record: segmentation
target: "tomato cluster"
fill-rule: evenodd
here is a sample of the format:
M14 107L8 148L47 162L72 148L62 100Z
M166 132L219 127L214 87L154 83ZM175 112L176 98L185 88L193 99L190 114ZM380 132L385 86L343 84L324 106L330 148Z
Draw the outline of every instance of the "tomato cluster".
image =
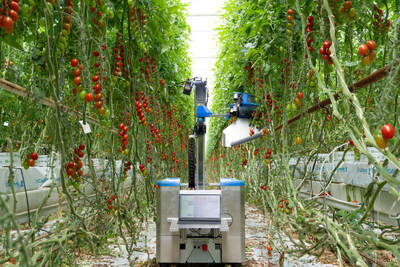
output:
M123 175L123 179L124 181L127 177L127 173L130 169L131 170L132 163L128 162L125 162L124 165Z
M285 73L287 77L288 76L291 74L291 61L289 60L285 57L281 62L282 66L283 64L284 66L285 67L281 68L281 84L285 84Z
M324 42L322 47L321 47L319 51L322 56L323 60L327 61L330 66L331 64L332 66L333 62L330 56L331 54L330 48L332 44L329 40L328 40Z
M143 93L142 95L139 99L139 92L136 92L136 100L135 105L138 119L143 126L147 126L147 124L144 111L145 112L151 113L151 109L148 106L147 98L146 98ZM142 103L140 101L141 99Z
M247 165L248 159L246 158L247 150L246 146L244 146L240 149L242 149L242 164L241 164L243 168Z
M313 30L314 22L313 24L314 18L313 16L308 16L307 21L308 19L308 22L306 26L307 46L308 45L309 52L312 53L314 50L314 46L313 48L312 43L314 40L311 36L311 34Z
M0 28L3 28L4 30L7 34L11 34L12 33L14 28L14 24L18 19L18 13L20 9L19 4L19 0L15 0L11 1L7 0L3 0L1 3L1 9L0 7L1 12L0 19Z
M148 172L147 171L145 168L146 167L142 164L140 164L139 167L140 171L145 175L147 175Z
M16 263L15 259L13 258L8 258L6 262L8 262L13 265L17 264Z
M254 82L254 70L253 66L251 62L248 62L248 64L244 66L244 69L248 71L248 75L247 82L248 80L248 85L252 85Z
M270 165L270 160L272 152L270 147L268 147L268 148L265 155L265 160L263 161L263 165L266 167L268 167L269 163Z
M289 201L287 200L281 199L280 201L280 205L279 205L281 213L282 212L286 212L287 214L291 214L292 212L292 208L289 207Z
M136 8L136 4L132 6L128 6L129 10L129 20L131 31L134 35L136 40L138 40L138 44L139 48L145 52L147 51L147 48L145 44L145 41L147 37L146 29L147 27L147 16L140 8Z
M292 33L292 29L294 25L293 19L294 13L295 13L293 9L289 9L287 10L287 14L286 18L288 22L287 25L288 28L286 32L287 34L287 38L291 38L290 37Z
M122 149L124 154L127 155L129 154L129 150L125 147L128 145L129 139L128 141L129 135L127 133L129 129L128 130L128 126L126 126L122 123L119 124L119 130L120 128L119 134L121 137L120 142L121 140L121 149Z
M382 28L382 24L383 20L382 21L383 11L376 5L374 5L373 8L375 14L374 15L375 22L374 23L374 29L377 31L381 29ZM387 33L388 32L392 23L391 20L387 20L384 29Z
M345 1L343 6L339 9L339 13L342 15L344 15L344 19L347 21L350 21L357 20L359 17L354 8L353 6L352 8L352 2L350 1Z
M373 40L369 40L366 44L362 44L359 48L358 51L361 56L362 56L361 60L363 65L367 66L368 65L376 59L376 54L374 51L376 48L376 44Z
M115 205L115 206L112 205L113 201L116 201L117 197L114 195L112 195L107 201L107 205L108 203L107 207L109 211L113 214L115 213L118 208L119 207Z
M388 140L392 139L394 137L395 131L392 125L388 124L384 124L381 129L381 133L380 134L377 130L375 133L374 137L375 141L380 148L385 150L388 144Z
M311 87L313 88L317 86L317 81L316 83L317 78L313 69L310 69L307 74L307 79L306 84Z
M74 149L74 153L75 155L73 159L73 161L71 161L64 165L65 170L67 174L70 179L68 181L68 186L72 186L73 185L75 189L79 189L79 185L82 181L83 172L82 167L83 169L83 164L81 160L79 159L84 157L84 153L83 152L85 149L85 145L81 144L78 148Z
M107 13L106 14L109 18L113 18L114 17L114 13L112 12L110 7L109 7L105 4L105 0L98 0L96 1L91 1L90 4L89 9L90 13L90 21L92 24L94 30L100 35L102 34L102 29L104 26L104 16L103 12Z
M144 57L140 57L139 59L140 69L139 69L141 73L142 78L145 78L147 82L149 82L152 74L153 76L156 72L156 63L155 59L145 53L144 52ZM164 84L162 79L159 79L160 84L163 86Z
M35 162L38 158L38 154L34 152L32 152L25 161L23 165L24 169L28 169L29 167L33 167L35 166Z
M74 6L72 0L68 0L66 1L67 7L66 5L65 12L68 14L64 16L64 18L63 29L58 39L57 48L58 55L64 53L65 49L66 49L68 44L67 42L71 33L72 24L73 6ZM54 0L49 4L54 5Z
M123 45L119 45L118 49L116 46L114 49L115 66L114 73L114 82L118 81L115 79L120 76L122 76L122 72L125 65L125 60L124 49ZM121 36L120 33L119 36Z

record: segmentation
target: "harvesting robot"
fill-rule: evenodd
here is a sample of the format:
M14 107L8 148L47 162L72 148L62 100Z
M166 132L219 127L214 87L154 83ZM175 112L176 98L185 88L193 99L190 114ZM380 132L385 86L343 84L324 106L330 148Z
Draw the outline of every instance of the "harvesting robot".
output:
M193 89L195 100L195 122L193 133L189 135L188 150L188 184L182 184L180 178L167 178L156 183L159 187L157 195L157 245L156 258L160 266L170 266L174 264L230 264L234 266L240 266L245 260L245 211L244 182L233 178L221 178L219 183L205 183L205 148L206 118L220 117L228 119L232 117L239 118L223 131L223 144L230 147L233 142L240 143L248 137L249 129L249 120L253 112L258 106L253 95L241 93L233 93L233 100L228 113L221 115L213 115L207 106L208 91L206 87L207 82L200 79L194 79L185 81L183 93L190 96ZM218 189L206 189L206 186Z

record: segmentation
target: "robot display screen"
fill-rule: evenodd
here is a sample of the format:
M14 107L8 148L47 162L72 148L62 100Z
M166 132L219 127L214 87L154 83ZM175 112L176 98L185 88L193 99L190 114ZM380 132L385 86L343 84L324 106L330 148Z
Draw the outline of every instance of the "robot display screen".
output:
M221 201L220 195L194 195L187 194L183 195L180 195L180 213L179 220L220 220L221 214L221 206L220 199Z

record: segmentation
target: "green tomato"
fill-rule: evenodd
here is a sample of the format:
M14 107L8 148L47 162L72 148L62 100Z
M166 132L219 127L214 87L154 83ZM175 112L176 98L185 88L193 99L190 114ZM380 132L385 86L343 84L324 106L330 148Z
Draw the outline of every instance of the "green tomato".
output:
M349 12L349 15L351 18L355 16L356 12L357 11L353 8L351 8Z
M73 184L73 183L71 179L68 179L68 183L67 181L68 186L72 186Z
M73 184L74 188L78 190L79 188L79 183L78 182L74 182Z
M36 5L36 4L35 0L28 0L27 2L30 7L35 7Z
M112 12L111 13L111 8L110 7L106 7L106 8L105 12L107 16L110 16Z
M297 107L295 103L292 103L291 106L291 110L297 110Z
M26 160L23 164L23 166L25 170L29 169L29 166L27 161Z
M79 97L81 100L85 100L85 97L87 93L85 92L87 91L82 90L79 95Z
M47 2L47 6L50 11L51 14L53 11L53 7L50 2Z
M62 36L59 40L59 42L64 44L65 46L67 42L67 38L66 38Z
M25 3L25 4L22 5L22 12L24 16L30 16L31 14L30 10L30 6L29 5Z
M59 41L57 46L59 46L57 48L62 51L65 49L65 44L64 43L60 41L60 43Z
M39 20L39 25L43 27L46 27L46 21L45 17L41 17Z
M110 110L107 109L104 114L107 118L108 117L110 116Z
M63 29L61 33L63 35L61 36L67 37L68 35L68 31L64 29Z

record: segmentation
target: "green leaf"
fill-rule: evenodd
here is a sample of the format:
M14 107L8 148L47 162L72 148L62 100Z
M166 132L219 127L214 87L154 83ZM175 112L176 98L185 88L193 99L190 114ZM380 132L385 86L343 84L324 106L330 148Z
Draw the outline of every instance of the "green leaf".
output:
M45 95L39 88L35 87L33 89L33 93L35 97L35 98L41 102L43 102Z
M15 37L15 36L8 35L4 38L4 42L10 46L21 51L24 51L24 49L21 44L18 43L16 38Z

